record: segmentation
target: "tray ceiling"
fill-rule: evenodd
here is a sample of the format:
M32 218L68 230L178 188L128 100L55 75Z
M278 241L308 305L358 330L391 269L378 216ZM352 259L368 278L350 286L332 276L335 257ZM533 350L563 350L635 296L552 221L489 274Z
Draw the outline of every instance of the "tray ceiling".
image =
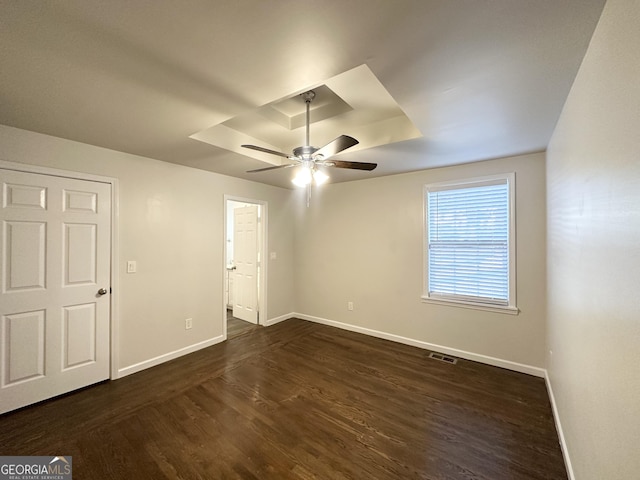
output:
M363 146L341 154L340 159L379 163L375 172L332 171L332 183L545 150L604 4L604 0L469 1L465 0L373 1L240 0L228 2L157 0L153 2L122 0L68 0L61 2L0 1L0 123L133 154L289 188L289 176L271 172L247 175L244 171L267 166L275 160L236 151L244 134L285 151L302 143L294 96L311 88L328 88L350 108L312 125L311 138L316 147L342 133L357 137ZM374 112L388 107L365 104L384 97L393 101L386 118L376 122ZM394 111L411 124L405 137L396 133ZM359 71L366 72L372 83L350 80L338 86L339 79ZM368 93L371 84L386 92L380 97Z

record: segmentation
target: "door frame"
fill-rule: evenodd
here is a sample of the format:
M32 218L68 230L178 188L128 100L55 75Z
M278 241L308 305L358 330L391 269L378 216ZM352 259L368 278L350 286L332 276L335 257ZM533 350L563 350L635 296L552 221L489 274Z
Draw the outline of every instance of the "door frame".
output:
M19 172L46 175L109 184L111 188L111 207L110 270L110 286L111 290L110 299L110 343L109 347L110 365L110 380L119 378L119 291L119 251L118 238L119 210L119 186L117 178L41 166L37 165L7 161L0 159L0 168Z
M223 287L222 292L223 299L222 303L223 309L223 336L226 341L227 337L227 305L224 296L224 288L227 272L226 267L228 230L227 232L228 218L227 205L229 201L253 204L260 206L260 219L258 228L260 233L261 239L259 246L261 254L259 264L259 273L258 277L259 285L258 292L257 319L258 325L265 325L267 320L267 275L268 229L268 202L263 200L224 194L223 205L223 233L222 282Z

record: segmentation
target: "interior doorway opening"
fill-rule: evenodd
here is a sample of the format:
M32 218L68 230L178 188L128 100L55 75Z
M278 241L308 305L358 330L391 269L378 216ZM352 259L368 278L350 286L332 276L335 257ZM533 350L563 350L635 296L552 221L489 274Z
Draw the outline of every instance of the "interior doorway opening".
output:
M225 196L224 261L224 302L224 311L223 318L225 322L224 330L226 338L248 331L258 325L263 325L266 319L266 264L263 260L266 250L266 222L267 205L265 201L229 196Z

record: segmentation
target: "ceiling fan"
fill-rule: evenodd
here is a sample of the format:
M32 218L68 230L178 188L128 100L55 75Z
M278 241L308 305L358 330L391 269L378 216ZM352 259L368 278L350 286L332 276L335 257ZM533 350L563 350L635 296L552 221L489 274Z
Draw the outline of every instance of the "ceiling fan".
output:
M335 155L359 143L355 138L343 134L320 148L312 147L309 140L310 118L310 104L317 94L311 90L301 94L306 104L306 141L305 145L295 148L291 155L254 145L240 145L243 147L287 158L291 163L251 170L246 173L252 173L299 166L302 167L296 176L292 181L295 185L308 187L308 200L310 195L310 187L312 182L319 185L327 181L329 177L317 167L332 167L370 171L376 168L378 164L370 163L334 160L329 159Z

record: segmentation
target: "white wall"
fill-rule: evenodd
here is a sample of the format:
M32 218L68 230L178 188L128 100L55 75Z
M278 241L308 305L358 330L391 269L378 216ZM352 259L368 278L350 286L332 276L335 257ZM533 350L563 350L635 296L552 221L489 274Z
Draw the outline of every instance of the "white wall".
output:
M479 355L483 361L493 358L542 369L544 365L545 327L545 156L539 153L471 164L326 186L314 191L310 208L305 208L303 199L299 198L296 234L296 312L325 321L338 322L361 331L369 330ZM423 303L421 299L423 284L423 186L429 183L487 175L516 171L517 299L521 312L518 316ZM347 301L354 301L354 311L347 311Z
M270 249L278 253L277 260L268 263L268 320L290 313L293 308L293 240L291 191L176 165L4 126L0 126L0 159L119 178L120 196L119 243L120 271L119 369L129 371L128 367L219 337L223 334L224 220L224 194L267 201L269 211L268 240ZM126 274L126 260L137 260L138 274ZM193 318L193 328L187 332L184 327L184 318Z
M608 0L550 143L547 160L548 244L548 345L548 372L575 479L589 480L638 478L640 470L640 105L640 3L636 0Z

